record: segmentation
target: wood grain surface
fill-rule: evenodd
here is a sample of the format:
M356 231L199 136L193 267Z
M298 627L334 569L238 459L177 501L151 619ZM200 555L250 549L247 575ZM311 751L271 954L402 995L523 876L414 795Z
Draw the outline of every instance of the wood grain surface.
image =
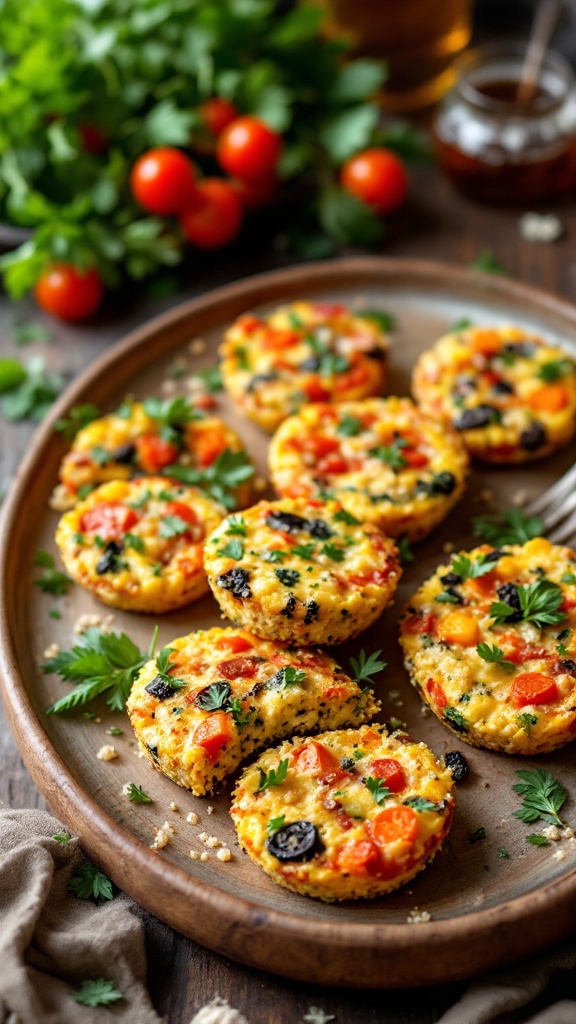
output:
M431 990L387 992L384 1018L382 993L334 992L278 979L233 964L193 944L146 914L150 985L158 1009L173 1024L186 1024L197 1007L217 993L241 1008L252 1024L289 1024L300 1019L310 1004L322 1006L328 1013L336 1013L337 1024L361 1024L382 1020L390 1024L432 1024L461 991L462 985L438 986ZM455 195L433 169L423 168L414 172L413 199L392 227L382 253L447 260L463 265L474 259L483 248L492 248L502 263L520 278L572 299L576 298L576 265L571 256L571 236L576 228L576 213L572 205L558 211L567 227L567 236L553 246L533 246L520 239L517 226L519 211L478 208ZM51 365L72 376L127 331L176 299L157 301L135 295L91 328L72 328L56 325L51 346L29 346L25 354L42 351ZM255 244L250 254L235 252L220 261L203 261L202 271L192 269L191 287L177 296L178 300L224 281L289 261L279 253L271 261L269 253ZM0 797L13 806L39 806L42 801L23 768L7 729L0 729ZM0 485L10 479L31 435L29 424L7 425L2 422ZM11 322L15 313L4 301L0 311L2 352L20 354L11 341ZM23 316L34 315L25 305L17 310ZM556 986L554 998L562 992Z

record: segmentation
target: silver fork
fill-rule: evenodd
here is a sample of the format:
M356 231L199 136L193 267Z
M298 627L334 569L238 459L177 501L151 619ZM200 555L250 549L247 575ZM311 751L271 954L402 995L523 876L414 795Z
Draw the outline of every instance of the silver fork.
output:
M576 538L576 464L565 473L555 484L523 508L524 512L529 515L536 515L542 518L546 526L547 535L553 543L565 543Z

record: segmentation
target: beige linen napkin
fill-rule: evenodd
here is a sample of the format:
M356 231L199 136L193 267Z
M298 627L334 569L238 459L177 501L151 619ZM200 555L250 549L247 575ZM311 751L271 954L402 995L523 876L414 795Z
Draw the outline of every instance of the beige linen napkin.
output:
M63 830L59 822L45 811L0 809L0 1022L16 1024L161 1024L145 990L146 967L143 923L131 912L132 902L122 893L101 904L79 898L66 889L73 870L87 860L75 839L64 845L50 838ZM109 1007L90 1008L76 1003L70 995L80 989L83 980L100 978L111 979L124 998Z

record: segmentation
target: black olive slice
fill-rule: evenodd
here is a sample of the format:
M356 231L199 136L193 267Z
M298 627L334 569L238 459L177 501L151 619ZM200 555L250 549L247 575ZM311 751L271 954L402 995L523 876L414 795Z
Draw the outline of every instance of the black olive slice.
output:
M508 395L514 393L514 388L512 384L507 381L503 380L497 380L492 386L492 390L495 394L502 395Z
M461 414L453 419L453 426L458 431L477 429L485 427L494 422L499 422L501 415L498 409L488 404L481 404L472 408L463 410Z
M445 753L444 758L447 768L451 771L454 782L458 783L464 781L467 777L470 770L466 759L463 753L459 751L454 751Z
M308 357L300 363L300 369L307 371L315 372L319 370L321 363L320 356L313 355Z
M526 430L522 432L520 439L520 444L523 449L527 451L536 451L547 443L548 438L547 433L543 425L537 422L533 422Z
M568 659L559 661L560 671L571 674L576 674L576 662L571 659Z
M506 604L513 610L514 614L507 617L506 622L511 623L521 621L523 616L518 587L514 584L509 582L499 585L496 589L499 600Z
M304 624L310 624L317 620L319 613L320 609L318 603L313 599L309 599L306 603L306 611L304 620Z
M520 358L530 358L536 353L536 346L533 342L526 342L514 343L508 343L503 346L503 351L515 355Z
M258 389L261 384L273 381L277 379L278 375L274 370L263 374L257 374L253 376L246 390L247 394L251 394Z
M304 518L293 513L278 511L269 513L266 517L266 523L271 529L280 530L294 535L300 531L306 531L308 528L308 521Z
M444 587L448 587L461 584L463 581L461 576L453 572L450 572L440 578L440 581Z
M333 532L327 523L319 519L313 519L308 522L307 529L311 536L317 539L327 539L333 536Z
M159 701L163 701L174 695L175 691L161 676L157 675L151 682L146 685L144 689L150 694L157 698Z
M103 575L110 572L117 572L121 567L118 557L123 549L123 544L115 541L110 541L107 545L104 553L97 563L95 572L99 575Z
M251 598L252 594L248 581L250 574L248 570L240 568L234 568L218 576L216 581L219 587L223 589L231 592L233 596L241 600L245 598Z
M324 849L316 826L311 822L304 820L300 820L280 828L266 840L266 849L281 862L296 861L308 861Z
M113 450L110 454L110 458L115 462L122 465L129 465L133 463L136 455L136 446L132 443L126 443Z

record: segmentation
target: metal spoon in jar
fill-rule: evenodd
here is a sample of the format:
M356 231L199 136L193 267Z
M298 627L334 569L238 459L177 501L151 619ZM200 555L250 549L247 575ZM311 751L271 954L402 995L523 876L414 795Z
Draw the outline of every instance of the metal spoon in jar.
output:
M516 96L516 102L528 106L534 99L537 89L543 59L549 42L557 23L561 8L561 0L542 0L537 9L528 45L526 58L522 70Z

